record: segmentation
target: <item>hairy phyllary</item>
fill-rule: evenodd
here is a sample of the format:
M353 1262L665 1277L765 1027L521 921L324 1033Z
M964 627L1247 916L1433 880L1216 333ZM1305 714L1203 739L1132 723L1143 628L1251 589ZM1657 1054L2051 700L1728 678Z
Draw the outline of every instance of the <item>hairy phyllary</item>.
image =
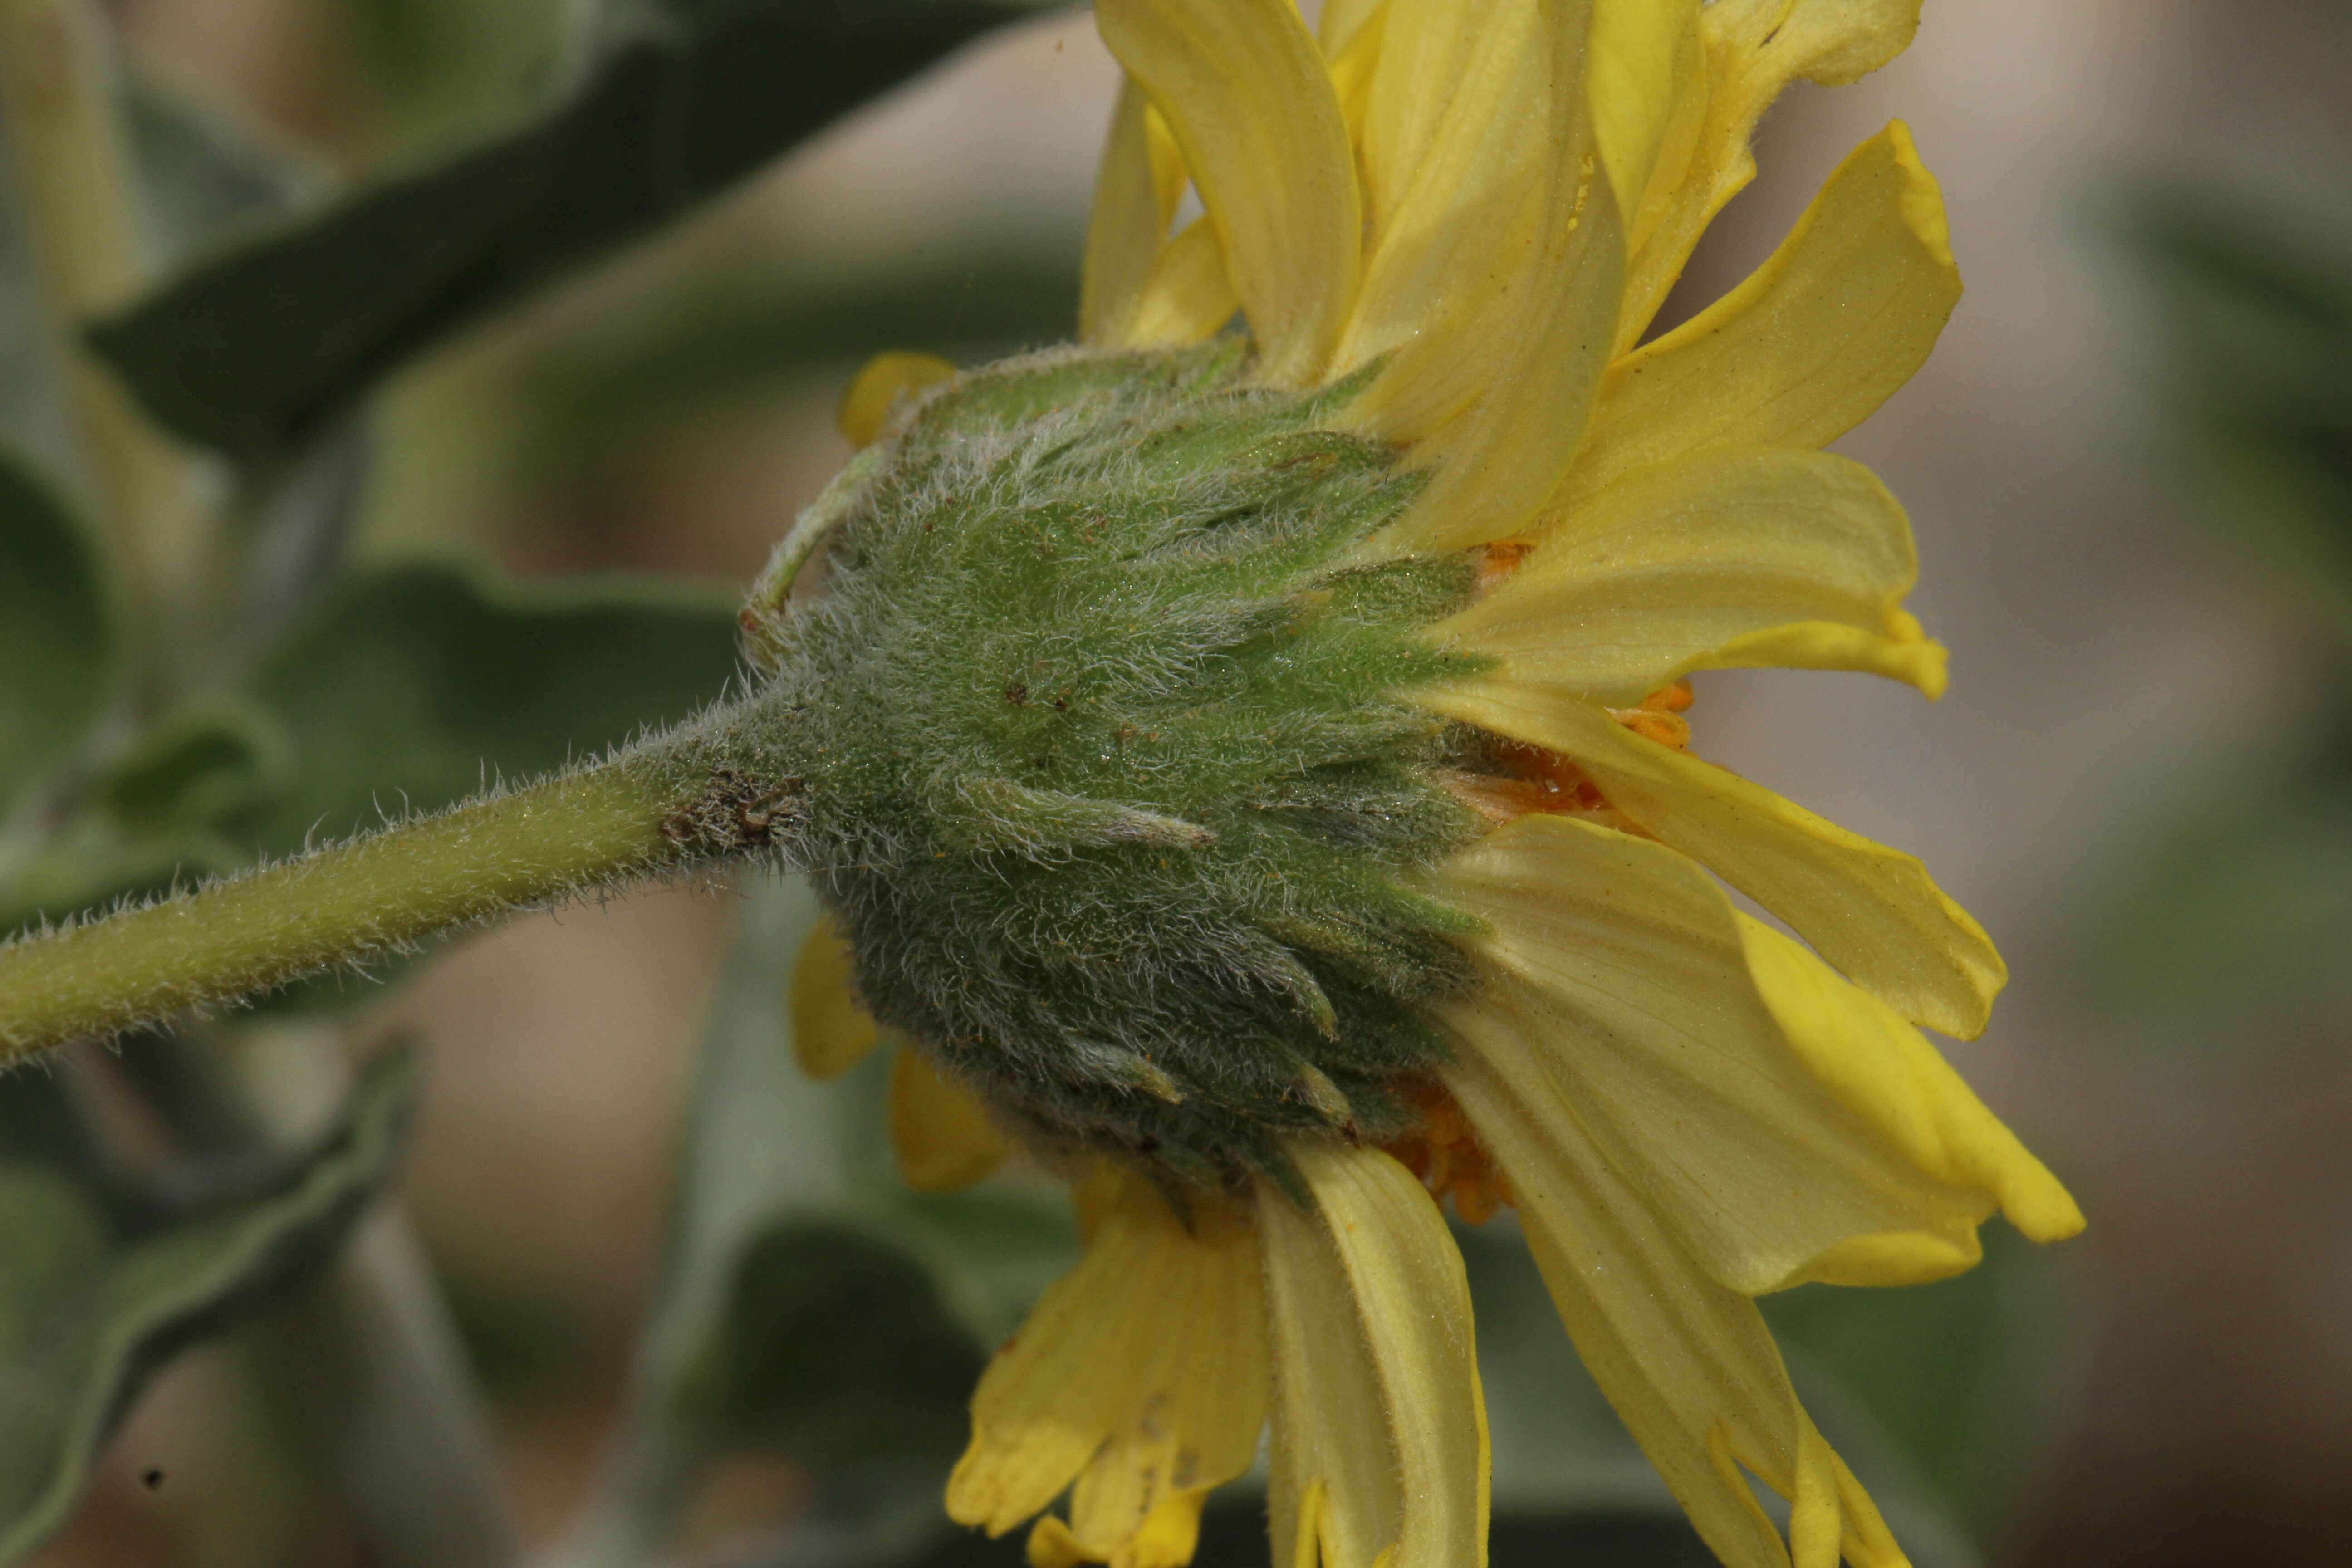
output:
M1310 1125L1378 1135L1398 1125L1387 1083L1441 1049L1412 1008L1466 984L1466 964L1449 937L1475 924L1405 885L1410 874L1468 841L1480 826L1446 782L1477 763L1470 731L1399 698L1405 689L1481 668L1414 635L1466 601L1475 574L1469 557L1365 559L1361 548L1419 489L1383 445L1318 426L1346 392L1306 397L1243 384L1234 344L1167 354L1052 353L979 371L930 394L823 507L827 529L793 594L772 583L751 629L797 773L793 859L810 868L853 946L863 999L1040 1142L1124 1151L1210 1181L1278 1163L1272 1134Z

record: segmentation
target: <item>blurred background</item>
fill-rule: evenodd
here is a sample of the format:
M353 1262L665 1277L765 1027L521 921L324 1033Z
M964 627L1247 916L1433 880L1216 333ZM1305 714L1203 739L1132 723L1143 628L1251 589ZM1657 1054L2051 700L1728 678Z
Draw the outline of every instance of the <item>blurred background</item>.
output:
M1915 851L2002 944L2014 979L1984 1039L1948 1048L1987 1100L2070 1183L2093 1221L2086 1237L2044 1257L1999 1244L1980 1276L1894 1299L1805 1289L1772 1304L1802 1379L1814 1360L1957 1540L1920 1554L2021 1567L2352 1561L2352 9L2332 0L1933 0L1911 52L1853 89L1794 90L1765 124L1759 180L1710 234L1672 310L1705 303L1763 258L1844 150L1899 115L1942 181L1969 293L1926 373L1841 448L1875 467L1912 510L1924 571L1913 607L1953 652L1953 689L1939 705L1864 678L1736 671L1699 678L1696 749L1868 836ZM968 363L1067 335L1081 232L1117 75L1085 15L1053 11L991 36L686 220L415 363L375 402L352 548L367 558L467 552L531 578L625 569L738 588L850 450L832 420L846 376L875 350L927 349ZM587 1490L656 1280L682 1104L738 891L656 892L476 936L370 1005L369 1030L411 1029L426 1047L424 1103L402 1190L490 1397L508 1497L528 1538L553 1534ZM130 68L156 103L232 128L236 156L180 149L165 125L151 155L200 160L199 195L163 216L182 255L501 130L541 83L560 0L116 0ZM152 1382L44 1568L364 1562L289 1432L285 1393L250 1366L260 1327L202 1345ZM695 1500L690 1544L789 1531L818 1485L788 1447L730 1457ZM25 312L0 294L0 355L34 353ZM12 426L40 432L56 411L10 385Z

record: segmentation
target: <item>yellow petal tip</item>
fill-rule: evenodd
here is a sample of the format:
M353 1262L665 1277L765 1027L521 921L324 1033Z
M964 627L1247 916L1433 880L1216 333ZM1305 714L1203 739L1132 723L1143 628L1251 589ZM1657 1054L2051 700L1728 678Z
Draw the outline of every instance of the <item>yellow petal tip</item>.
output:
M2072 1238L2086 1229L2087 1220L2070 1193L2044 1168L2037 1168L2034 1178L2016 1183L2017 1189L2004 1194L2004 1214L2019 1232L2036 1243L2053 1243Z
M872 1049L878 1037L877 1026L852 992L852 953L829 916L820 918L805 938L787 987L786 1001L795 1058L803 1072L813 1080L828 1081L846 1073Z
M1981 1246L1973 1229L1952 1237L1921 1231L1886 1232L1849 1237L1815 1257L1783 1283L1783 1288L1807 1282L1852 1287L1896 1287L1931 1283L1964 1273L1982 1259Z
M878 437L894 405L905 395L955 376L955 365L938 356L922 353L891 352L876 355L853 378L838 408L837 424L843 434L857 447L868 446Z
M915 1049L902 1043L892 1070L887 1110L889 1129L903 1178L913 1190L928 1193L951 1192L974 1184L993 1173L1008 1153L1007 1144L970 1091L946 1079Z
M1907 611L1895 610L1888 615L1885 675L1913 686L1929 701L1939 700L1949 687L1948 649L1941 643L1926 636L1919 621Z
M1054 1514L1040 1516L1027 1539L1025 1555L1030 1568L1073 1568L1090 1560L1089 1555L1063 1521Z
M1899 208L1909 228L1930 258L1939 266L1953 270L1957 283L1957 263L1950 246L1948 221L1938 182L1921 160L1907 123L1898 120L1890 122L1885 132L1896 167L1906 182Z

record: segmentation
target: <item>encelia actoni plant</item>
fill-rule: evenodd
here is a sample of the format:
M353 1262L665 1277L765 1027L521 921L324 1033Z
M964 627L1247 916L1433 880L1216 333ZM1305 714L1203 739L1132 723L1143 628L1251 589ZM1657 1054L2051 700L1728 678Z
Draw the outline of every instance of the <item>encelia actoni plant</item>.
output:
M1075 1187L1082 1250L980 1378L947 1512L995 1536L1024 1524L1033 1564L1178 1568L1194 1557L1209 1494L1251 1471L1265 1431L1272 1550L1295 1568L1454 1568L1486 1560L1493 1458L1466 1265L1440 1204L1474 1226L1507 1207L1591 1378L1714 1553L1733 1565L1905 1562L1882 1512L1801 1405L1754 1300L1800 1284L1921 1285L1969 1269L1994 1212L2043 1241L2081 1226L2067 1193L1981 1105L1914 1026L1974 1035L2006 974L1988 939L1920 868L1690 754L1690 675L1744 665L1861 670L1941 692L1944 654L1900 604L1916 573L1904 513L1867 470L1818 448L1872 412L1923 360L1958 292L1937 188L1899 122L1855 150L1779 252L1731 295L1653 340L1651 322L1711 216L1748 176L1755 121L1790 80L1851 81L1908 43L1917 7L1891 0L1330 0L1313 32L1289 0L1100 0L1096 20L1126 73L1086 255L1080 342L969 368L887 355L852 387L845 421L865 447L797 523L740 610L741 675L703 710L544 775L215 879L32 924L0 952L0 1049L20 1058L397 957L446 931L657 877L742 868L803 877L822 908L797 979L802 1059L828 1074L893 1041L892 1131L913 1186L958 1188L1007 1157ZM213 310L264 310L269 273L456 194L463 164L198 277L94 338L144 391ZM263 477L383 344L229 420L151 390L150 406L235 432ZM797 41L919 63L978 16L912 4ZM494 224L479 244L512 271L564 259ZM628 119L639 99L592 84L567 114ZM1778 916L1785 931L1735 909L1724 882ZM1759 1505L1749 1477L1790 1500L1785 1524ZM722 1405L728 1373L694 1373Z

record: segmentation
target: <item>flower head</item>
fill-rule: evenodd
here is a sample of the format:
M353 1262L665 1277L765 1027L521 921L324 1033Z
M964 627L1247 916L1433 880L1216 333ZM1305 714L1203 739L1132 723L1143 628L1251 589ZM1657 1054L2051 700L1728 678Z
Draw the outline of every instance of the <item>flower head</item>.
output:
M2072 1199L1970 1093L1914 1026L1975 1035L2005 973L1989 941L1918 866L1689 754L1689 674L1756 664L1868 671L1940 693L1945 655L1900 605L1916 573L1906 519L1868 471L1818 448L1872 412L1922 362L1958 294L1937 190L1899 123L1855 150L1770 261L1690 323L1643 341L1707 220L1751 174L1751 127L1790 80L1851 81L1908 43L1916 0L1328 0L1316 38L1287 0L1098 0L1101 33L1126 69L1086 258L1081 346L968 373L898 355L853 387L845 421L871 444L779 549L745 624L799 731L792 837L834 917L803 962L803 1051L830 1071L887 1025L905 1037L892 1116L912 1178L938 1186L985 1172L1013 1140L1076 1180L1087 1251L985 1374L949 1510L995 1532L1032 1521L1033 1562L1171 1568L1188 1560L1207 1490L1245 1470L1270 1419L1274 1544L1295 1568L1483 1562L1487 1458L1467 1290L1437 1197L1474 1222L1512 1205L1577 1349L1712 1547L1733 1565L1902 1561L1870 1500L1801 1408L1751 1298L1803 1281L1908 1284L1969 1268L1993 1212L2042 1240L2080 1228ZM1786 1541L1748 1490L1752 1474L1792 1500ZM1735 910L1724 882L1771 910L1801 941ZM1205 216L1171 232L1188 184Z

